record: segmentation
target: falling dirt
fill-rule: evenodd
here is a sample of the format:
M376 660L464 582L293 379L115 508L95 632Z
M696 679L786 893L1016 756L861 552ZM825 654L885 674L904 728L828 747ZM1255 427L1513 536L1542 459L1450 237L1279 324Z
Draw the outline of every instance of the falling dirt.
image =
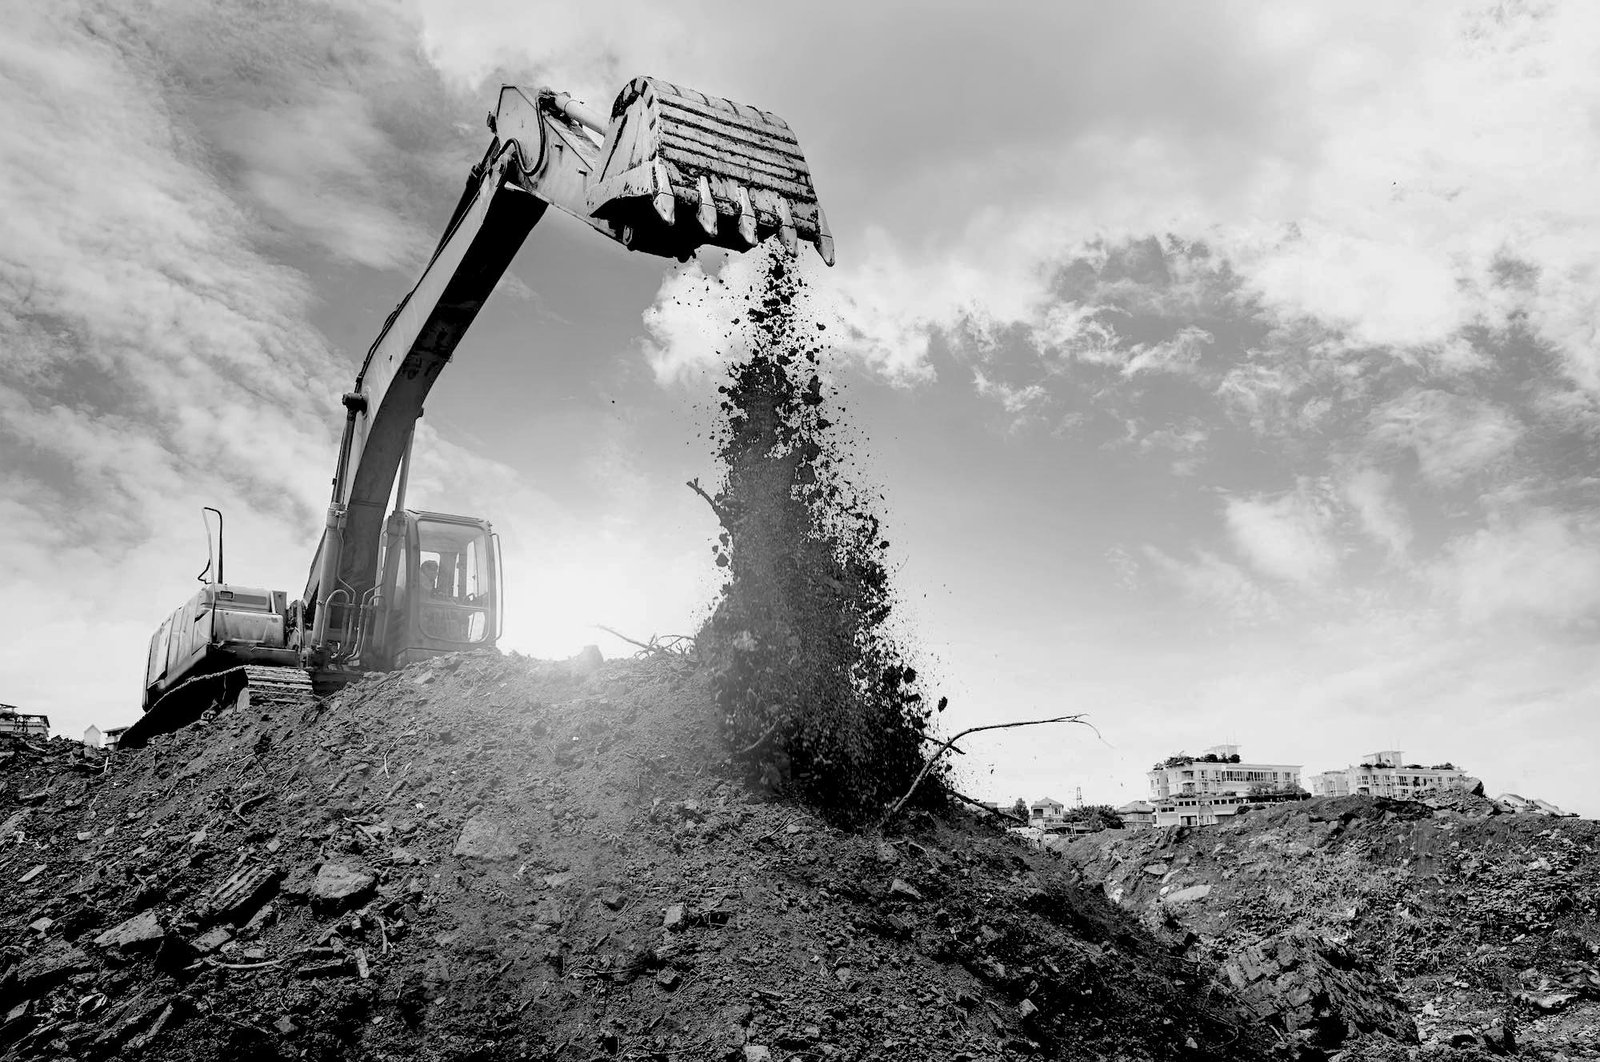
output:
M697 638L700 657L709 665L711 686L739 756L765 783L804 799L837 824L872 822L907 791L923 767L928 728L945 701L930 705L907 654L891 630L895 599L884 557L889 543L866 495L845 473L845 445L835 423L837 397L824 381L824 331L806 311L805 281L788 257L774 253L767 256L761 286L749 295L747 351L730 366L721 394L717 455L725 477L714 495L705 495L723 528L715 558L727 576L712 616ZM937 806L942 794L936 769L917 792L923 806Z

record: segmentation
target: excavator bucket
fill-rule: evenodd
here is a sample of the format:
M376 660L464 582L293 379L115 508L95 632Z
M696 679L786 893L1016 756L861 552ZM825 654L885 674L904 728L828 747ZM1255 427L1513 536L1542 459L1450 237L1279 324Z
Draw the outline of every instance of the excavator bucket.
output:
M652 78L632 80L616 98L600 152L600 171L589 181L587 205L591 216L620 225L625 242L634 249L684 259L705 243L742 252L775 234L792 254L800 241L812 244L830 267L834 261L833 240L812 183L809 168L790 127L776 115Z

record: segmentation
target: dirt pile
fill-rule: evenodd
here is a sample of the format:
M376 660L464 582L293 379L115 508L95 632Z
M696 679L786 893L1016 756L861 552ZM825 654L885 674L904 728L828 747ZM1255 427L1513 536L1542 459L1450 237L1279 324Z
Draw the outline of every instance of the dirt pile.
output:
M1600 1058L1600 822L1503 812L1491 801L1434 801L1435 805L1362 797L1309 800L1246 816L1229 826L1156 831L1068 843L1064 852L1110 898L1202 959L1220 963L1256 1012L1305 1055L1344 1051L1342 1058L1506 1056L1549 1058Z
M1036 852L961 815L913 817L889 838L840 832L801 808L753 793L730 762L705 676L676 659L562 665L476 654L449 658L357 684L303 717L233 711L110 760L66 742L20 747L0 766L0 1055L21 1059L772 1059L1231 1059L1264 1057L1220 971L1174 955L1049 853Z

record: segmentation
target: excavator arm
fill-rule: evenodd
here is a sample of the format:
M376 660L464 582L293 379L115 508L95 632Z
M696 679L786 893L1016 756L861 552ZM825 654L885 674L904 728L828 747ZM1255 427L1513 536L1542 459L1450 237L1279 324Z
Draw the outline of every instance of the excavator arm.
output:
M360 616L378 592L378 564L387 507L429 389L526 238L551 205L631 249L684 260L705 244L743 251L774 235L793 254L800 241L811 243L830 266L834 245L803 158L786 124L774 115L650 78L636 78L618 96L607 121L565 94L504 86L489 124L493 136L422 276L389 318L367 355L352 391L344 396L346 422L324 531L301 602L301 657L314 666L354 655Z

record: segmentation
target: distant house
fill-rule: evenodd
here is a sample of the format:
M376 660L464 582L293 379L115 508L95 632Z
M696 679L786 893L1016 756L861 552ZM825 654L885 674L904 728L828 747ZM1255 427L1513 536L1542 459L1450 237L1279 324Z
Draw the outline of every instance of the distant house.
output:
M121 738L129 728L128 726L108 728L104 733L102 747L106 751L113 751L119 747Z
M1047 796L1029 805L1030 817L1030 825L1042 827L1058 825L1064 821L1065 805Z
M24 739L49 740L49 718L45 715L23 713L14 705L0 704L0 737L7 736Z
M1148 801L1137 800L1128 803L1116 809L1124 824L1124 828L1132 829L1154 828L1156 807Z

